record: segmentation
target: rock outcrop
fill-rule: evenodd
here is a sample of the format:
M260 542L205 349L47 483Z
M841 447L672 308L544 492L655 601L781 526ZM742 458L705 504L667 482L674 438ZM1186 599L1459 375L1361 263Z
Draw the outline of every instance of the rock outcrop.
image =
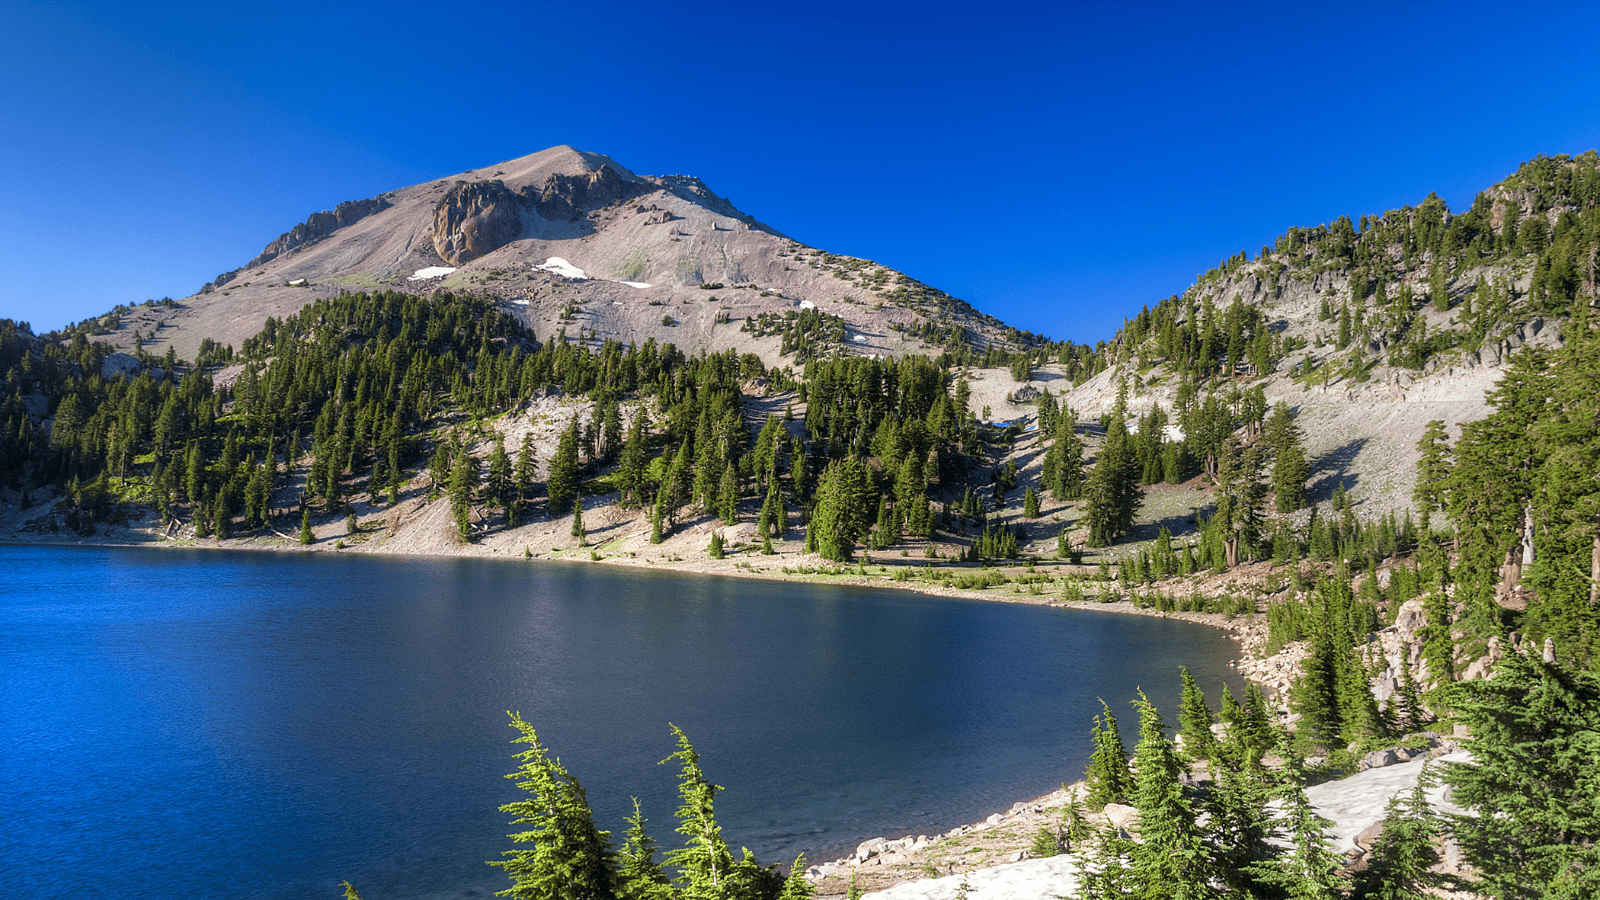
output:
M528 204L525 198L509 189L499 180L458 182L440 200L435 210L432 237L433 246L440 258L450 265L458 266L497 250L519 237L523 228L522 215Z
M530 186L515 191L500 180L458 182L439 200L434 213L432 244L439 257L450 265L462 265L496 250L524 236L525 216L535 215L549 222L567 222L579 220L587 211L636 197L654 189L651 185L630 180L613 167L603 165L596 169L574 174L552 174L537 191Z
M304 222L296 226L273 241L256 257L243 267L247 269L265 263L290 252L303 245L319 240L336 230L347 226L389 207L389 201L382 197L342 202L332 211L323 211L315 213Z
M611 166L603 165L597 169L584 173L551 175L546 181L537 199L535 207L540 215L551 221L568 221L576 219L585 211L602 207L639 196L651 190L651 186L629 180Z

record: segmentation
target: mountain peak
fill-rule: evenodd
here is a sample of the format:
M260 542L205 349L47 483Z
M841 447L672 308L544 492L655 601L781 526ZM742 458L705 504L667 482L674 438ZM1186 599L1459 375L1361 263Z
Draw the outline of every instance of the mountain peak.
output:
M268 316L286 317L314 299L353 289L428 293L440 288L490 295L542 335L573 324L592 340L673 343L686 350L753 347L772 362L796 350L783 344L782 334L802 312L831 320L829 348L817 352L888 356L923 351L930 339L942 344L950 333L1006 340L1004 325L913 279L867 260L814 251L740 210L699 178L688 174L638 175L606 155L562 145L343 204L314 216L278 238L246 265L216 278L163 327L181 355L195 354L201 337L235 345L254 334Z
M488 180L500 180L509 188L516 191L541 189L552 175L583 176L607 167L613 169L629 181L638 180L638 176L606 155L576 149L568 145L557 145L528 155L472 170L439 180L446 182Z

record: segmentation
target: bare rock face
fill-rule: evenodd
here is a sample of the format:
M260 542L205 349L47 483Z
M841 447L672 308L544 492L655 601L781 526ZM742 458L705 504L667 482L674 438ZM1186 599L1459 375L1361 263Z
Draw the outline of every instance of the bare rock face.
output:
M540 215L551 221L568 221L578 218L584 211L601 207L638 196L649 190L649 186L627 180L614 168L604 165L595 170L576 174L555 174L548 178L536 201L536 208Z
M308 243L316 241L338 229L351 224L390 206L389 201L381 197L362 200L341 202L333 211L324 211L316 213L269 244L257 257L246 264L245 268L250 268L267 262Z
M129 378L137 376L143 369L142 363L132 354L120 352L108 355L102 362L101 377L108 380L120 377Z
M432 242L440 258L449 264L458 266L494 251L516 239L522 232L522 214L526 202L523 197L507 188L501 180L456 183L441 199L435 209Z

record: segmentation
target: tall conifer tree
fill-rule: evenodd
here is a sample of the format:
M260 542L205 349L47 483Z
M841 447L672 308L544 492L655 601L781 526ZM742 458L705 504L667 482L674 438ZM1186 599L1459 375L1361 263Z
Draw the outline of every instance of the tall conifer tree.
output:
M522 762L517 771L507 775L528 797L499 807L501 811L513 815L511 825L528 827L509 835L516 847L501 854L506 858L488 864L504 869L513 882L512 887L496 894L521 900L615 900L614 855L609 842L609 832L597 829L582 786L556 759L552 759L532 726L515 713L508 713L519 736L513 743L529 746L515 757Z

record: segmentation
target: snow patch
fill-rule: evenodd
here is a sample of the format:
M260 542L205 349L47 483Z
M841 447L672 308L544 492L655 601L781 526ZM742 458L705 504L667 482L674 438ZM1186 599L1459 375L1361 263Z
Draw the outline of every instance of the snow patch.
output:
M812 301L802 300L799 304L799 308L803 310L810 309L815 309L816 305Z
M1062 855L978 869L962 874L903 883L881 891L866 894L864 900L958 900L962 883L967 883L967 900L1051 900L1077 892L1080 874L1074 855ZM1353 848L1355 836L1368 826L1383 819L1388 798L1411 791L1423 767L1424 759L1370 770L1350 777L1306 789L1307 796L1317 813L1334 821L1328 831L1341 852ZM1436 812L1462 813L1466 811L1449 800L1442 785L1428 790L1428 800ZM1433 762L1436 771L1440 762L1469 762L1470 755L1459 750Z
M647 289L653 287L653 284L628 281L623 281L619 283L638 289Z
M1366 827L1383 819L1388 801L1395 796L1409 793L1413 789L1424 766L1429 761L1425 758L1389 766L1370 769L1344 779L1313 786L1306 789L1307 798L1317 813L1334 823L1327 829L1339 853L1355 848L1354 838ZM1435 812L1462 814L1467 811L1449 799L1447 786L1435 785L1425 793ZM1442 771L1440 763L1463 763L1472 760L1466 751L1455 751L1433 761L1432 770L1435 775Z
M1078 874L1075 856L1060 855L979 869L963 874L903 883L882 891L865 894L864 900L956 900L962 885L966 881L968 900L1050 900L1075 893L1078 886Z
M572 280L587 280L589 276L581 269L573 265L563 258L557 257L550 257L545 264L536 267L536 269L553 273Z
M866 343L868 339L864 336L860 335L853 336L853 341L857 343Z
M519 298L512 301L515 305L525 306L529 306L529 300L525 298Z
M408 281L415 281L446 276L456 271L456 267L436 266L430 266L415 271L414 274L408 277Z

